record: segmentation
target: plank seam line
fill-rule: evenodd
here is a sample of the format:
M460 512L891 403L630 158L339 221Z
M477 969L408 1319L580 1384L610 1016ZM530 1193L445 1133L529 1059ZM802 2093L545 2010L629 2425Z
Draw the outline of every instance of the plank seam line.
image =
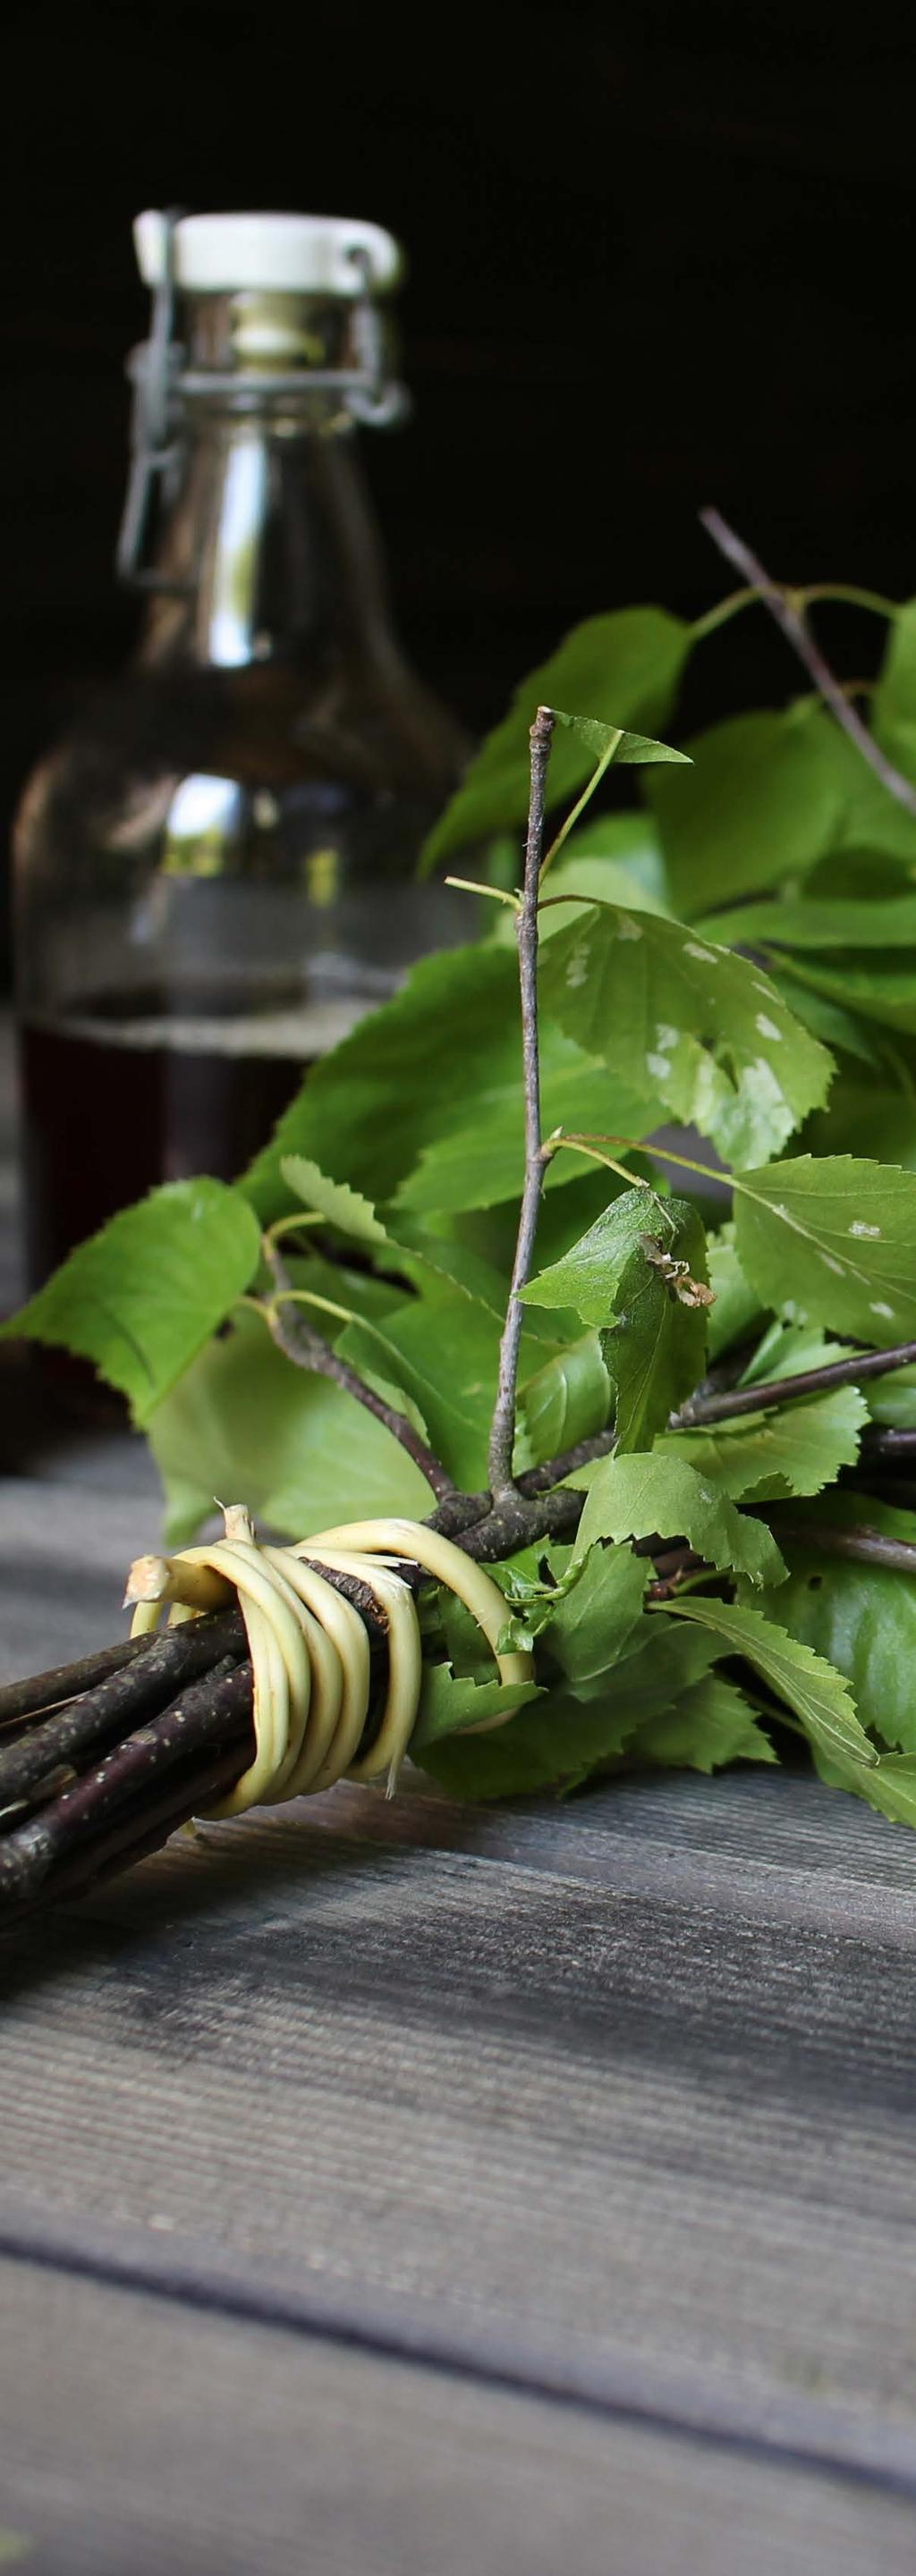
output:
M802 2474L812 2471L916 2503L916 2455L911 2465L836 2449L826 2430L801 2442L747 2423L728 2424L699 2409L692 2412L669 2399L628 2391L610 2363L575 2356L553 2368L543 2359L533 2360L509 2337L494 2337L490 2352L474 2349L456 2322L437 2332L427 2320L409 2319L383 2307L359 2317L318 2297L174 2262L148 2265L131 2254L72 2246L35 2227L11 2230L0 2222L0 2258L60 2275L86 2279L103 2288L132 2290L179 2307L371 2354L377 2357L564 2406L570 2410L637 2423L702 2447L711 2445ZM835 2426L836 2440L856 2432L846 2421Z

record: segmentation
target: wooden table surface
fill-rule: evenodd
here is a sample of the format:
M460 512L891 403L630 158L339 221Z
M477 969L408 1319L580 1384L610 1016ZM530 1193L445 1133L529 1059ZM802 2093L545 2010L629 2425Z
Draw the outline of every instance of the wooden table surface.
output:
M725 1780L664 1776L555 1805L463 1809L413 1784L393 1804L355 1787L188 1839L4 1947L0 2049L0 2562L67 2576L430 2576L827 2576L913 2576L916 2532L916 1839L808 1778L745 1770ZM0 1364L7 1471L2 1489L3 1672L52 1663L117 1632L125 1560L158 1537L157 1482L139 1442L55 1423L10 1352ZM10 1089L0 1082L0 1288L15 1295Z

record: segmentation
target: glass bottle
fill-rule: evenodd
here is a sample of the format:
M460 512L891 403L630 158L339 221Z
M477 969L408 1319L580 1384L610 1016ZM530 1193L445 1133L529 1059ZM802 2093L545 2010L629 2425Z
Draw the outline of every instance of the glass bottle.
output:
M35 1287L74 1244L154 1183L206 1171L229 1179L245 1167L315 1059L395 988L418 954L470 935L466 899L415 879L418 845L459 775L466 747L458 728L407 666L391 627L376 536L359 474L354 425L396 419L404 399L389 377L390 332L381 303L399 276L398 245L374 225L300 216L143 216L134 228L141 274L155 292L151 338L130 360L136 393L134 457L118 569L149 595L143 631L130 671L97 698L27 784L15 830L16 942L29 1285Z

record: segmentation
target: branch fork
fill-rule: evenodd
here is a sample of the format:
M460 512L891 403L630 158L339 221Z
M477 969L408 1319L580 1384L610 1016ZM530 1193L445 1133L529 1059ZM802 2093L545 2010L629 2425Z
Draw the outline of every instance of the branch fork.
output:
M771 613L807 671L816 688L839 725L886 790L910 815L916 817L916 787L883 752L828 664L808 624L803 608L813 594L777 584L768 574L759 559L716 508L705 508L699 514L701 524L716 546Z

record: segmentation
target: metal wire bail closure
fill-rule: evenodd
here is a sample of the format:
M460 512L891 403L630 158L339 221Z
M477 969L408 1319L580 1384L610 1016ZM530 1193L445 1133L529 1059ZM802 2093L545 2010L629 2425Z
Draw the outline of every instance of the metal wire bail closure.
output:
M154 286L150 337L130 351L125 368L133 389L128 483L116 548L116 569L119 580L139 590L169 588L168 580L142 561L157 483L167 505L175 495L185 448L185 402L209 394L220 395L241 412L281 400L306 407L316 394L332 396L361 427L392 428L403 422L411 410L407 388L387 373L385 332L372 290L372 268L366 253L355 246L348 256L361 284L353 302L353 336L358 363L351 369L246 370L188 369L185 350L176 335L176 231L185 211L178 206L162 211L162 264Z

